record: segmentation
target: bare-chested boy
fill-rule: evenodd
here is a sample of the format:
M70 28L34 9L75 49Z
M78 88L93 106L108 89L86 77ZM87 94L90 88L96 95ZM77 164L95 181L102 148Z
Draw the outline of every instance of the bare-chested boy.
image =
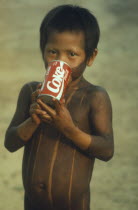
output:
M93 85L84 79L83 74L86 66L91 66L97 54L97 46L99 39L100 32L96 18L86 9L80 7L68 5L64 5L55 8L47 14L42 23L40 30L40 45L44 62L46 67L51 60L61 60L69 64L72 69L72 80L69 84L63 100L59 103L58 101L54 100L55 110L45 104L37 97L39 93L39 82L32 82L24 85L20 92L18 100L17 107L15 114L6 133L5 146L9 151L13 152L24 146L23 169L23 182L25 190L25 210L90 210L90 184L95 158L105 161L111 160L114 148L113 140L112 119L112 110L110 100L108 94L103 88Z

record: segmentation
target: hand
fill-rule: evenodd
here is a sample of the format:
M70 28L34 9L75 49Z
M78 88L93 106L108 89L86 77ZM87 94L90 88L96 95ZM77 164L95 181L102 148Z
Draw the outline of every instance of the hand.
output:
M42 115L46 114L46 112L41 110L41 107L38 105L40 104L34 103L32 105L31 103L30 110L29 112L33 122L37 125L39 125L42 121L40 117L40 115Z
M43 115L45 115L45 119L47 116L47 119L51 117L48 115L47 115L46 111L43 111L40 106L36 101L37 101L37 98L40 93L40 89L42 85L41 83L37 85L37 87L36 91L33 92L31 97L32 99L32 103L30 107L30 112L29 112L33 122L37 125L39 125L43 120L42 121ZM45 121L46 123L46 120Z
M32 93L31 97L32 101L32 103L36 102L37 98L40 93L40 89L42 85L42 83L39 83L37 86L36 90Z
M44 115L43 115L42 119L47 121L48 117L49 116L46 116L49 115L50 116L49 120L51 124L52 124L59 130L63 133L66 134L66 132L69 132L72 128L76 127L75 126L72 119L70 114L68 110L65 106L65 102L64 98L61 102L57 101L59 100L53 99L54 106L55 104L55 109L53 109L49 106L42 102L41 99L38 99L37 102L40 106L43 111L46 111L47 114L47 115Z

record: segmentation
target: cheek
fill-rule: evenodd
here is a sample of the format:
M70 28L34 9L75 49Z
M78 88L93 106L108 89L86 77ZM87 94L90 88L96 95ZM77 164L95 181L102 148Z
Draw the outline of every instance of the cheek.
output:
M43 59L46 70L48 66L48 63L52 61L54 59L50 59L50 58L46 56L46 55L45 53Z
M86 62L82 62L81 64L73 68L72 69L72 79L75 79L82 75L86 67Z
M44 57L43 59L44 65L47 70L48 64L48 63Z

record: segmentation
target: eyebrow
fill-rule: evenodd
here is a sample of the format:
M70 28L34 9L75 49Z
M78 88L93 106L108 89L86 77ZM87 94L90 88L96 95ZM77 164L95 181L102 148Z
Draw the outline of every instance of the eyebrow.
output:
M78 48L74 47L76 48L73 47L71 48L63 48L62 50L70 52L74 51L72 52L78 52L78 50L84 50L82 47ZM45 48L49 50L50 49L52 49L58 51L59 51L59 49L51 45L52 46L48 46Z

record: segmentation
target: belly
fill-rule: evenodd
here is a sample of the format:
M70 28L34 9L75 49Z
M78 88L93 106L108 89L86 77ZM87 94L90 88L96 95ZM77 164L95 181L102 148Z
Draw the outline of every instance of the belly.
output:
M31 200L39 205L47 206L52 208L54 206L62 206L63 209L69 209L69 205L70 206L78 200L83 197L84 194L89 191L89 185L91 177L94 161L85 155L67 139L63 136L59 134L56 130L53 133L53 129L48 128L46 129L42 129L37 138L33 140L29 151L28 161L26 160L29 163L23 169L23 180L25 189Z

